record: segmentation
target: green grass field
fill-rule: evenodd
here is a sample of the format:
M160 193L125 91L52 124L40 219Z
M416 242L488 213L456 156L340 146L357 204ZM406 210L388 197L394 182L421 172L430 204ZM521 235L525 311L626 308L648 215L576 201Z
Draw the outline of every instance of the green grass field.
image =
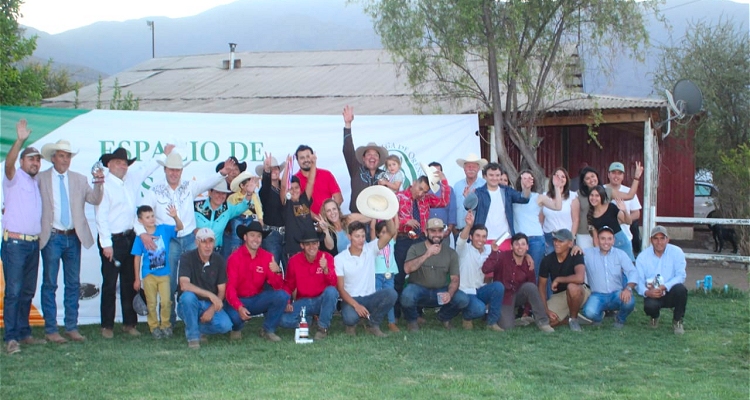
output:
M568 398L748 399L750 395L750 319L748 298L745 294L709 295L690 293L683 337L672 334L670 310L663 310L660 327L652 331L639 303L622 331L612 330L612 319L607 317L601 327L583 326L584 332L577 335L564 326L548 336L531 325L503 333L487 332L479 321L473 331L462 331L458 317L452 331L445 331L435 320L432 311L427 311L428 324L417 334L399 333L380 340L359 331L358 337L345 337L340 317L336 317L328 340L306 345L293 344L293 330L278 330L284 341L272 344L257 337L261 319L254 319L245 327L242 341L229 343L228 335L214 336L198 350L188 349L180 328L173 339L156 341L146 334L138 338L124 337L117 327L115 340L101 339L97 325L80 328L88 340L81 344L25 346L19 355L0 355L0 399L100 399L119 398L146 399L300 398L311 399L444 399L506 398L523 399ZM145 323L138 327L145 333Z

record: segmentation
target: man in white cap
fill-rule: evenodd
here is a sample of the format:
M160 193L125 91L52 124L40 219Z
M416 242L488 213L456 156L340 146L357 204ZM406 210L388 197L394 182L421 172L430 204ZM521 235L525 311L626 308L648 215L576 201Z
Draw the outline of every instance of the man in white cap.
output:
M28 147L21 152L21 148L32 132L27 127L27 121L22 119L16 125L17 137L7 154L2 185L4 195L3 233L1 253L5 286L3 319L4 325L4 339L8 355L20 352L20 344L44 344L44 340L32 338L29 317L32 300L35 294L39 267L39 235L41 231L42 202L38 185L34 178L40 169L40 153L35 147ZM20 153L20 168L16 169L15 162Z
M631 247L635 241L638 242L638 247L640 250L640 234L635 238L633 232L631 229L631 225L637 225L636 221L640 218L642 207L638 199L637 194L630 200L625 200L624 203L627 211L630 215L633 224L620 224L622 230L631 242ZM610 188L614 191L618 191L622 193L628 193L631 188L622 184L625 174L625 169L623 163L619 162L612 162L609 167L608 177L609 183L604 186ZM615 203L615 198L611 201ZM634 230L638 233L638 228Z
M354 118L353 108L350 106L346 106L343 111L344 123L345 121L343 152L351 182L351 195L349 208L352 213L359 213L356 203L356 199L361 191L366 188L378 184L378 178L385 172L380 167L385 163L385 159L388 155L388 151L383 147L371 142L364 146L360 146L355 150L352 137L351 124Z
M463 206L464 200L466 196L477 188L482 186L486 183L484 179L479 176L479 171L483 169L487 164L487 160L481 158L475 154L471 153L464 159L460 158L456 160L458 166L464 170L465 178L454 184L453 188L455 193L456 215L456 226L453 232L457 237L464 227L467 211Z
M60 261L63 263L64 289L65 328L67 336L74 341L86 340L78 331L78 305L80 290L81 245L88 249L95 243L84 213L85 203L97 205L102 201L104 176L102 170L92 171L94 178L94 187L89 186L88 179L83 175L69 170L72 158L77 154L66 139L42 146L41 156L54 166L38 174L38 181L43 204L41 225L40 243L43 265L43 277L41 289L42 310L45 321L45 332L48 340L57 343L67 342L58 332L56 294Z
M174 225L174 220L168 215L168 206L173 205L177 208L177 213L184 226L182 230L178 232L177 237L171 240L168 259L170 264L170 284L172 293L177 291L177 264L182 254L195 248L196 244L194 232L197 228L193 202L196 197L225 179L229 170L234 167L234 161L230 158L226 160L223 168L218 173L209 176L199 181L191 180L182 180L183 168L189 163L183 163L182 156L173 150L167 157L165 161L157 161L164 169L166 181L152 186L142 199L141 205L150 205L154 211L157 225ZM152 250L156 248L151 237L144 230L142 225L138 223L135 227L135 233L140 236L146 248ZM172 308L171 323L174 328L176 320L176 314Z
M209 228L215 233L216 241L216 251L220 254L224 255L222 248L224 239L223 234L229 221L246 211L248 207L248 198L253 194L247 194L240 202L234 203L227 202L228 195L233 192L228 187L225 181L221 181L209 190L209 198L195 201L194 204L196 223L196 228Z
M135 279L134 270L134 257L131 253L135 237L133 228L136 217L134 211L137 207L137 200L140 196L142 183L159 167L154 158L134 169L130 168L137 158L129 159L126 149L120 147L111 153L103 154L99 159L109 172L105 178L103 199L100 204L95 207L98 238L97 242L101 261L102 284L101 293L101 306L100 310L102 337L112 339L116 309L116 291L118 276L120 280L120 299L123 327L123 331L134 336L140 335L136 328L138 320L136 313L132 306L136 292L133 285ZM175 145L166 145L163 152L168 155Z
M638 276L638 293L644 297L644 311L651 319L650 323L652 328L657 328L661 308L674 308L673 319L673 327L674 333L680 335L684 333L683 320L686 308L688 292L684 284L686 277L686 261L684 253L680 248L669 243L669 237L667 229L663 226L656 225L650 232L650 240L652 245L642 251L637 258L636 265Z
M226 263L222 256L214 252L215 242L215 236L213 231L207 228L199 228L195 234L195 249L182 254L180 261L179 281L180 285L177 310L185 325L185 333L189 348L196 349L200 347L200 342L205 335L228 333L232 328L232 321L223 308L227 282Z

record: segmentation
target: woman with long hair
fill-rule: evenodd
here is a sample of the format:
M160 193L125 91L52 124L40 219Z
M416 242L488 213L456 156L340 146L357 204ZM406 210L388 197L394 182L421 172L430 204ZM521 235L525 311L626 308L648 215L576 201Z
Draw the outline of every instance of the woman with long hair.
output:
M598 247L598 231L604 227L608 227L614 232L615 240L614 246L624 251L629 257L631 261L635 261L631 243L624 231L623 232L619 224L628 224L632 223L631 217L622 199L616 199L616 205L610 202L604 187L599 185L590 190L589 201L590 206L586 218L588 229L595 247Z
M551 208L543 207L540 212L539 216L544 234L545 244L545 255L554 251L552 235L552 232L562 229L567 229L574 233L572 218L572 201L577 197L577 193L570 190L570 178L566 168L558 167L552 174L548 184L547 197L553 200L560 198L561 202L561 206L559 210L555 210ZM562 189L559 195L556 189L560 185Z
M325 235L324 239L321 243L321 249L334 256L347 249L350 243L347 233L349 223L357 221L367 224L372 220L358 213L353 213L346 215L342 214L339 204L332 199L327 199L323 204L321 208L321 215L316 218L318 229L322 231Z

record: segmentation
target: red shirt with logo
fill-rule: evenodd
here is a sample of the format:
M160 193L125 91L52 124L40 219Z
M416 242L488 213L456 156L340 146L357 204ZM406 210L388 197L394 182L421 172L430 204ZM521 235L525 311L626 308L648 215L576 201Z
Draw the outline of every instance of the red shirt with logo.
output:
M284 286L284 290L291 295L296 288L297 292L296 299L317 297L321 295L327 286L337 286L337 278L334 265L334 258L327 252L319 251L312 262L307 261L304 251L296 254L289 259ZM324 274L323 269L320 265L321 257L325 257L327 262L328 273Z
M242 304L239 299L244 298L252 297L262 292L265 283L268 282L274 289L279 290L283 288L283 280L280 274L273 272L268 265L273 261L273 255L269 252L261 248L258 249L255 257L252 257L247 247L243 245L230 255L227 261L227 279L226 292L225 296L228 303L238 311Z

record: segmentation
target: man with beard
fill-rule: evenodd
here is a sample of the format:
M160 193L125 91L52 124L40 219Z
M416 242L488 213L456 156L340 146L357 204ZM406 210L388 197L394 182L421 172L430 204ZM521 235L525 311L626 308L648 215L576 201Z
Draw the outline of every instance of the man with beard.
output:
M341 190L334 176L330 171L320 168L316 168L315 180L312 193L311 204L310 210L315 214L320 214L320 210L324 201L330 198L334 199L337 204L341 205L343 201ZM311 147L304 145L300 145L294 153L301 169L295 175L299 180L299 184L302 188L306 187L307 181L314 163L314 153Z
M350 184L351 188L350 211L353 213L359 213L356 203L356 199L361 191L366 188L378 184L378 179L385 171L380 168L385 163L385 159L388 155L388 151L383 147L371 142L364 146L360 146L355 150L353 143L351 124L354 118L353 108L350 106L346 106L343 111L343 115L345 124L344 131L344 139L343 152L351 182Z
M469 305L469 298L466 294L458 290L460 272L457 253L447 245L441 245L445 226L440 219L434 218L427 222L427 238L425 242L415 244L409 248L404 267L405 274L409 274L409 283L403 290L400 301L407 323L408 330L412 332L419 331L417 307L440 307L437 317L446 329L450 329L450 319ZM446 281L451 282L446 287Z

